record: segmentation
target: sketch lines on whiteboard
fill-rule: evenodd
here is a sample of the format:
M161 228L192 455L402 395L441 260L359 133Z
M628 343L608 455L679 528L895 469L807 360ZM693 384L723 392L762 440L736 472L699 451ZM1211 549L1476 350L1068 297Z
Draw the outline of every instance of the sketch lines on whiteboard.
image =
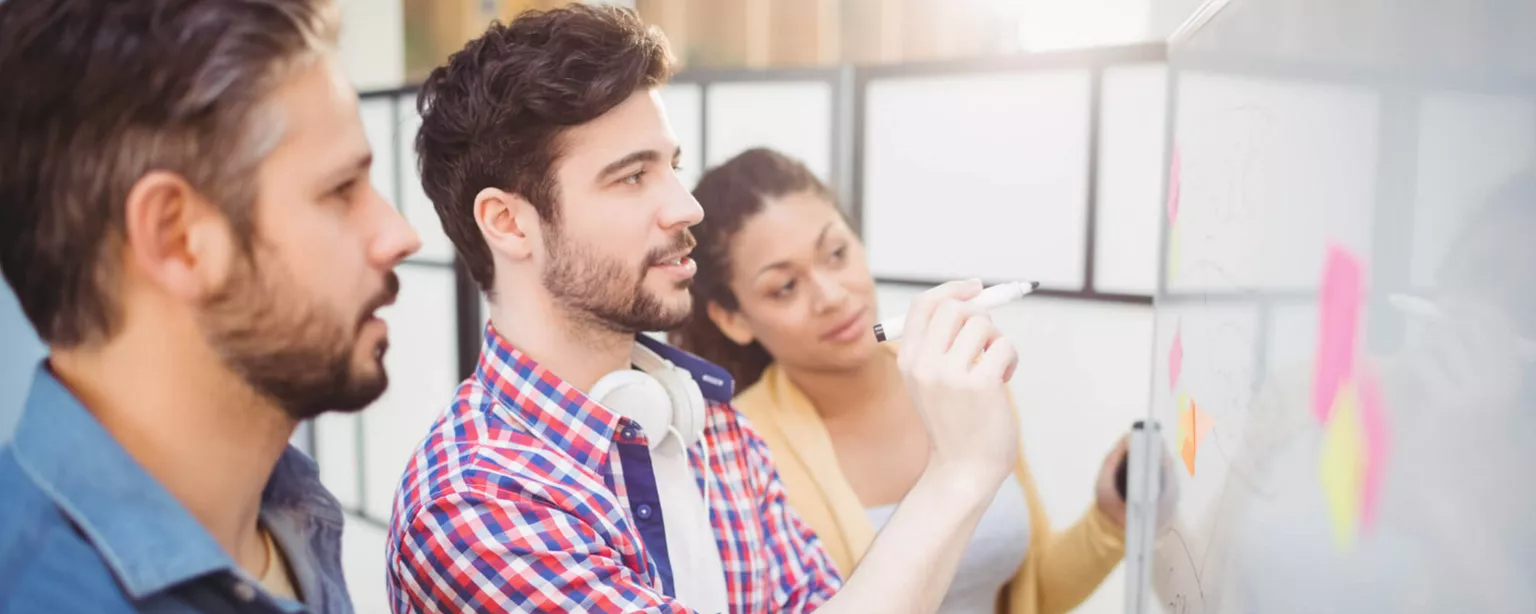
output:
M1239 265L1238 257L1260 244L1264 225L1259 207L1265 206L1261 196L1274 191L1261 182L1270 181L1260 153L1269 149L1269 143L1282 137L1273 113L1258 103L1238 103L1181 116L1179 133L1191 135L1186 143L1184 135L1171 147L1165 203L1168 220L1165 278L1170 286L1185 279L1204 283L1197 267L1212 266L1220 259L1232 259L1228 264ZM1187 155L1189 151L1197 152L1194 161ZM1193 251L1196 261L1186 261ZM1238 267L1249 273L1252 267Z

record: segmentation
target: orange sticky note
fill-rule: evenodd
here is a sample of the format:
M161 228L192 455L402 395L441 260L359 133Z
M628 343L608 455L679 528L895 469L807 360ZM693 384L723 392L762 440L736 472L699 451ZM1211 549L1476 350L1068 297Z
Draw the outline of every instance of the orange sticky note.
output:
M1364 273L1359 260L1347 250L1337 245L1331 245L1327 254L1319 296L1319 323L1315 362L1312 409L1319 423L1325 422L1344 381L1350 378L1355 356L1360 307L1364 297L1363 293Z
M1352 547L1359 522L1362 500L1361 486L1364 480L1363 430L1359 414L1356 390L1351 382L1341 387L1325 424L1319 464L1319 471L1329 518L1336 544L1341 549Z
M1190 475L1194 476L1195 456L1195 443L1193 439L1184 439L1181 446L1181 456Z
M1195 462L1199 447L1204 437L1212 425L1212 418L1198 407L1194 401L1188 398L1186 394L1180 392L1179 399L1179 404L1181 408L1179 418L1179 435L1181 454L1189 474L1193 477L1195 470Z

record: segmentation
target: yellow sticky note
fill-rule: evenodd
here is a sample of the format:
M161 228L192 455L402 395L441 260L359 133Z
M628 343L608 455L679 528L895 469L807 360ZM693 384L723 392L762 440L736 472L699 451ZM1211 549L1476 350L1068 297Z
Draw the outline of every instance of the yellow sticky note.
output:
M1358 525L1364 475L1363 430L1357 405L1356 390L1353 381L1340 388L1324 430L1320 461L1320 477L1336 545L1345 550L1353 544Z

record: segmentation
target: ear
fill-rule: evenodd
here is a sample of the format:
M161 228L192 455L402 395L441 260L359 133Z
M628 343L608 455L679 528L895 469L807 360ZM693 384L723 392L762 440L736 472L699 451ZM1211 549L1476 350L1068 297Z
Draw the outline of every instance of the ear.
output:
M188 300L194 300L222 288L237 251L232 230L223 214L203 197L180 175L164 171L153 171L140 178L131 189L125 204L126 257L135 269L169 294Z
M495 251L517 261L533 256L535 243L539 240L539 216L532 204L521 196L496 188L484 188L476 195L473 211L476 223L486 242Z
M726 309L715 301L711 301L705 306L709 318L722 332L725 336L735 343L744 346L752 342L756 337L740 312Z

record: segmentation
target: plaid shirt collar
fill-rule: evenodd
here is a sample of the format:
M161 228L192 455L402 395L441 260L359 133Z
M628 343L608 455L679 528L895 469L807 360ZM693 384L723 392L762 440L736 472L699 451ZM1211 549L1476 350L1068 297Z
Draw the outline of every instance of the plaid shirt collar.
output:
M604 407L512 345L487 323L475 376L495 397L497 403L512 412L514 421L553 448L564 451L581 464L596 473L606 462L616 433L627 420Z
M482 348L475 375L495 397L498 402L513 413L513 418L532 434L556 449L562 450L588 469L597 471L605 464L618 430L636 427L633 422L604 407L512 345L488 322L485 328ZM636 342L645 346L691 374L706 399L719 403L729 403L733 394L733 382L727 371L698 357L638 333ZM633 435L626 434L625 439L634 439Z

